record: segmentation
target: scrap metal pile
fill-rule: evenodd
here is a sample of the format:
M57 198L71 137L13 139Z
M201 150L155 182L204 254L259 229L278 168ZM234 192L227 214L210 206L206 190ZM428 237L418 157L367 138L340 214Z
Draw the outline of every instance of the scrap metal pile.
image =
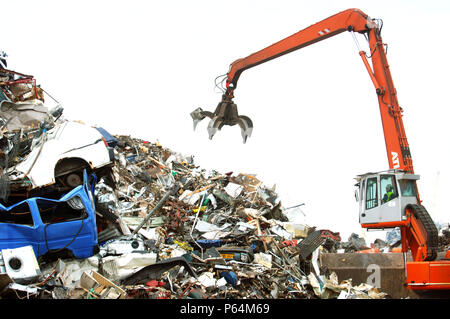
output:
M195 165L192 156L184 156L154 143L125 136L116 136L114 143L115 164L112 168L112 174L101 177L96 184L92 183L94 196L98 247L90 256L82 258L67 256L43 254L36 256L30 246L3 250L3 263L0 267L0 279L1 298L100 299L208 298L284 298L385 298L386 294L367 284L363 284L353 287L350 279L339 282L335 274L320 266L320 253L345 248L338 233L327 230L320 230L298 222L299 207L284 209L274 189L266 187L256 176L247 174L220 173L214 170L208 171ZM69 249L79 240L75 237L64 247Z
M193 156L185 156L160 145L128 136L113 136L101 128L95 128L63 119L60 104L49 110L44 103L44 92L31 76L0 68L0 298L75 299L222 299L367 298L387 298L387 294L368 284L352 285L351 278L338 278L321 263L321 254L329 252L389 252L400 245L400 231L389 232L386 241L378 240L369 246L355 233L346 242L341 241L339 233L305 225L300 205L284 208L274 188L267 187L255 175L202 169L194 164ZM441 230L440 246L449 246L448 225Z

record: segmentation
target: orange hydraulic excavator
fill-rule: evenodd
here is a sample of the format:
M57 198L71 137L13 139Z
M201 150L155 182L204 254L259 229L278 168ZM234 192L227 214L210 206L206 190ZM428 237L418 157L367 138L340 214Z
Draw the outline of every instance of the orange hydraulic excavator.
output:
M379 104L389 166L389 170L382 172L364 174L356 177L358 189L356 195L360 205L359 219L362 227L369 229L385 229L400 228L402 240L402 251L405 257L406 279L405 284L408 288L417 290L440 289L450 289L450 251L440 260L438 260L438 230L426 210L421 204L416 182L420 177L414 173L411 155L402 120L402 109L398 104L396 90L391 77L384 44L381 37L382 20L373 19L358 9L348 9L308 27L247 57L233 62L226 76L226 89L214 113L198 108L191 113L194 123L194 129L199 121L207 117L211 118L208 128L210 140L223 125L240 125L244 144L252 132L253 122L246 116L239 115L233 99L238 80L243 71L276 58L346 31L351 32L358 46L359 53L374 85ZM355 33L363 34L369 42L370 56L360 49ZM406 262L406 252L411 251L412 261Z

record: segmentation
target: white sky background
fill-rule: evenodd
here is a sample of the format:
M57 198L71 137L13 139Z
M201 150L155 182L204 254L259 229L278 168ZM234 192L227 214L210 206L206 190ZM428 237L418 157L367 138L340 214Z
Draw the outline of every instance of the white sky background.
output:
M234 96L239 112L250 117L255 125L252 136L243 145L239 126L226 126L210 141L206 130L209 119L200 122L195 132L189 113L197 107L214 111L222 95L214 86L215 77L226 73L231 63L345 9L358 8L373 18L383 18L382 38L388 45L388 59L401 106L404 110L404 123L413 158L416 173L420 174L419 189L423 203L435 221L449 222L445 181L449 178L450 133L448 124L450 63L447 56L450 49L447 35L450 7L449 1L247 1L239 0L217 1L196 0L186 1L25 1L1 1L2 22L0 48L9 54L8 68L35 76L42 87L63 104L66 118L104 127L111 132L159 142L173 151L194 156L197 165L223 173L227 172L256 174L270 188L274 183L284 207L305 203L303 207L309 225L340 232L345 241L352 232L363 234L358 219L358 206L354 198L354 178L357 174L389 169L375 90L364 67L351 34L347 32L245 71L241 76ZM364 37L359 37L360 44L367 49ZM372 232L369 237L385 237Z

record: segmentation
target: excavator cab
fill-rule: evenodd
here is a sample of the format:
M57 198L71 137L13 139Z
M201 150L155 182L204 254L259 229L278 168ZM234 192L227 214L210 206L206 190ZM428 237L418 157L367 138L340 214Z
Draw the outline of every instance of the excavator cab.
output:
M387 171L363 174L356 177L358 189L355 194L359 203L359 220L362 227L371 230L377 230L391 229L396 227L400 227L402 240L402 251L407 252L410 248L413 260L417 262L428 261L432 261L436 259L438 250L438 230L426 209L421 204L418 194L416 183L420 176L401 170L393 169Z
M355 193L356 197L359 202L359 220L361 224L380 224L380 228L385 228L386 223L401 222L407 220L406 211L406 206L417 204L418 200L416 182L420 178L419 175L411 174L401 170L390 170L381 172L361 174L356 177L358 188Z

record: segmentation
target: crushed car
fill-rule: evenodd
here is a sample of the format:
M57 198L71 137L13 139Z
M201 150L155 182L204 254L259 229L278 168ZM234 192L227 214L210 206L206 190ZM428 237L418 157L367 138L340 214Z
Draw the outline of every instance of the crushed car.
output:
M55 184L59 187L70 189L79 185L82 183L82 173L83 169L94 172L100 176L106 174L111 167L114 160L113 148L109 147L100 131L84 124L72 121L65 121L56 125L51 130L45 131L35 140L36 142L28 156L23 161L12 167L8 174L11 181L21 181L31 188L40 188L49 186Z
M84 170L83 183L58 199L54 199L39 197L32 197L8 207L0 205L0 249L12 249L29 245L33 248L34 252L37 257L49 254L55 255L59 253L78 258L87 258L98 252L96 220L94 198L92 192L95 186L95 179L91 186Z

